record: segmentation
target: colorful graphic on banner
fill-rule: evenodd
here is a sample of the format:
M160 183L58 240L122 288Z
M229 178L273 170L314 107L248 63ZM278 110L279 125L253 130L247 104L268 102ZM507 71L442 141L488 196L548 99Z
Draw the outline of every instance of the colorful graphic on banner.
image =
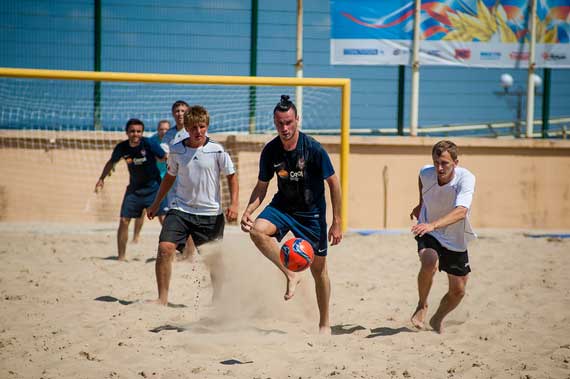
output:
M420 14L420 63L430 65L454 65L484 67L528 67L530 34L529 36L530 0L422 0ZM415 2L398 0L331 0L331 64L390 65L410 64L413 35L414 12ZM570 0L537 0L536 63L538 67L570 67Z

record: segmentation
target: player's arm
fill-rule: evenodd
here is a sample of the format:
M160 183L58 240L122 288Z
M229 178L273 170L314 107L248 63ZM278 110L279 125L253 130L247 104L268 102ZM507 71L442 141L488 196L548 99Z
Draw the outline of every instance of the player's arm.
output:
M269 183L264 181L258 180L256 185L252 191L248 205L245 210L242 217L241 222L241 227L244 232L249 232L253 226L253 220L250 215L259 207L265 198L267 191Z
M104 187L104 180L109 174L113 168L115 164L111 158L105 165L101 174L96 184L94 192L97 193Z
M331 201L333 216L331 226L329 229L328 238L332 246L333 246L341 242L342 238L341 206L341 192L340 183L336 174L333 174L326 179L330 191Z
M229 223L230 222L237 220L238 208L239 188L237 174L235 173L227 176L227 180L230 193L230 205L226 212L226 217Z
M418 177L419 198L418 204L417 206L413 208L410 214L410 219L414 220L412 219L414 218L419 219L419 216L423 202L422 190L423 188L421 180L421 177Z
M172 187L177 177L167 173L166 173L164 177L161 182L159 189L152 204L147 210L147 216L149 219L153 219L158 211L161 203L164 198L169 191Z
M412 228L412 232L416 235L423 236L423 235L439 228L442 228L450 225L462 220L467 216L468 208L461 206L456 206L452 211L440 218L430 223L425 223L414 225Z
M160 162L164 162L168 160L167 159L168 155L166 150L162 147L162 144L160 144L156 141L152 139L149 139L149 145L151 149L151 150L155 156L155 159Z

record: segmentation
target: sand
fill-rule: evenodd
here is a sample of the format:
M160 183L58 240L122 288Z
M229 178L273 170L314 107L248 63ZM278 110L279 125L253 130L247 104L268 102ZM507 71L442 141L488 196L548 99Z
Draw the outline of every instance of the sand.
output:
M0 224L0 378L437 378L570 378L570 239L527 238L522 231L479 231L480 238L470 246L472 272L464 301L446 320L444 334L413 329L409 320L417 302L416 279L418 264L414 241L408 233L363 236L349 232L340 246L331 248L328 261L332 285L331 315L333 336L317 335L317 316L313 279L306 272L293 300L283 302L284 280L273 266L254 248L247 236L232 226L227 228L224 245L206 250L196 263L178 262L174 265L170 295L171 307L162 307L143 303L156 297L154 261L159 228L155 221L146 224L139 244L128 244L126 263L116 261L115 224L78 225ZM218 306L211 305L211 284L205 261L221 248L225 267L224 289ZM447 277L439 272L430 297L430 316L446 290Z

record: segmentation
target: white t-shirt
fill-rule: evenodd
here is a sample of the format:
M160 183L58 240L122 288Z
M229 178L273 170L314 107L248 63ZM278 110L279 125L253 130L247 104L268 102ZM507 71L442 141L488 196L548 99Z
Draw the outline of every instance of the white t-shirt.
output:
M166 154L169 154L171 146L179 142L184 139L189 137L187 132L185 128L180 129L182 130L177 130L176 126L173 126L167 131L162 140L160 144L161 148L165 151ZM169 204L173 201L173 193L175 192L177 184L176 180L167 195L167 205L165 206L165 210L168 210L170 208Z
M420 223L430 223L440 218L449 213L459 205L468 209L466 217L462 220L443 228L439 228L429 233L440 242L440 244L450 250L461 252L467 250L467 246L468 242L476 237L469 222L469 217L471 205L475 187L475 177L471 172L464 168L460 167L456 167L453 179L448 183L442 186L438 185L436 169L433 165L422 167L419 174L422 185L422 193L423 203L418 221Z
M211 216L218 215L223 213L220 188L220 175L228 176L236 172L231 158L221 145L208 138L204 146L197 148L191 148L182 143L171 145L171 149L168 159L168 173L177 177L177 185L174 192L173 197L169 203L169 208L197 215L207 215Z
M175 144L186 138L188 138L188 134L185 128L180 129L182 130L177 130L176 126L172 126L164 135L160 145L163 150L168 154L170 151L170 147Z

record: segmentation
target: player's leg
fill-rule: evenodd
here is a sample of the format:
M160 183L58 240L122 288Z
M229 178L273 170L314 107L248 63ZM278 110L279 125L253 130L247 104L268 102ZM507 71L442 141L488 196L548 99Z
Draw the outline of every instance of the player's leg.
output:
M172 269L172 265L176 252L176 247L188 237L189 231L188 221L186 218L187 214L181 211L171 210L167 215L164 221L159 239L159 243L157 255L157 259L155 265L155 273L157 282L158 296L157 303L164 305L168 305L168 295Z
M207 216L191 215L192 225L185 249L186 252L189 246L194 250L194 256L197 251L196 246L200 246L204 244L222 240L225 226L225 219L223 214L215 216ZM214 248L209 250L207 254L203 256L206 265L209 271L213 290L212 293L212 302L214 303L220 299L225 271L220 248Z
M180 253L176 255L176 260L179 261L184 261L193 262L196 258L197 253L197 249L193 239L192 240L192 236L189 236L185 244L183 245L178 246L178 250Z
M459 305L465 294L465 290L468 279L468 275L462 276L456 276L448 273L449 287L448 292L444 295L436 312L430 320L430 325L436 332L441 333L443 332L442 323L447 314L448 314Z
M448 314L459 305L465 294L465 290L468 279L468 275L471 270L469 264L468 255L468 251L460 252L453 252L443 248L440 252L440 269L448 274L448 279L449 285L448 292L444 295L436 312L430 320L430 324L435 331L439 333L443 332L442 323L447 314Z
M133 236L132 243L138 243L140 239L140 236L146 214L145 210L144 209L140 217L136 218L135 217L134 228L134 232Z
M117 235L118 253L118 259L122 261L126 261L126 247L128 239L128 230L131 218L139 218L146 206L144 197L139 196L133 193L126 192L123 199L121 209L119 226Z
M331 290L330 277L329 279L326 256L315 255L314 260L310 267L312 275L315 281L315 287L318 307L320 316L319 321L319 332L322 334L330 334L329 306Z
M411 318L411 322L416 328L423 329L425 326L425 320L427 316L428 306L428 298L433 282L433 278L438 269L439 260L437 251L433 245L432 237L425 235L422 237L418 237L418 252L421 264L417 279L418 291L418 304Z
M288 227L286 223L287 215L268 205L264 210L257 218L250 232L250 237L262 254L267 258L285 275L287 283L284 299L287 300L293 298L296 287L300 280L300 276L284 267L279 258L280 248L273 237L277 237L279 241L288 231Z
M117 233L118 261L126 261L126 247L128 239L128 230L131 219L124 217L120 217L119 225Z

